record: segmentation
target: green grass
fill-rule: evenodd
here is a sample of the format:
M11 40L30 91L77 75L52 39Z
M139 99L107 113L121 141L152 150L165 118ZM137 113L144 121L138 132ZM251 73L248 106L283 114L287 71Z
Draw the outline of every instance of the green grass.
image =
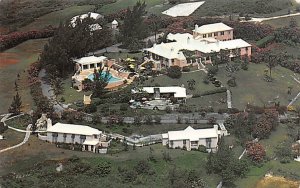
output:
M93 10L94 6L90 5L85 5L83 6L74 6L63 9L64 10L55 11L35 19L35 21L19 29L20 31L39 30L40 30L50 25L54 26L52 27L57 27L61 21L62 22L63 22L77 15L83 14Z
M292 98L300 91L300 87L298 83L294 81L292 77L291 77L294 73L288 69L278 66L274 68L272 72L272 77L275 79L271 82L267 82L263 80L264 74L264 70L268 68L263 64L250 64L248 71L241 70L235 73L236 80L237 86L230 89L232 91L232 95L233 107L243 109L247 103L260 106L268 105L268 101L273 101L276 97L280 97L274 101L280 102L281 105L287 105ZM226 76L226 72L225 67L222 67L217 74L217 78L222 81L223 84L226 84L229 78ZM293 87L292 95L287 95L288 85Z
M127 7L131 7L131 8L135 5L138 0L117 0L115 3L109 4L102 7L98 10L99 13L106 14L114 13L122 9L126 9ZM147 4L146 10L148 10L151 12L157 12L159 11L154 9L159 8L161 7L158 5L162 5L164 2L164 0L145 0L146 6ZM152 8L153 7L155 8Z
M9 129L7 130L2 134L5 138L5 140L1 140L0 145L0 150L3 149L16 145L22 142L24 138L25 134L26 133L22 133Z
M29 85L27 79L28 75L26 71L29 65L37 60L40 52L47 40L48 39L40 39L36 40L30 40L25 42L0 54L1 61L2 67L0 67L0 78L1 82L0 87L0 113L6 113L12 101L12 99L16 92L14 86L15 81L17 81L19 88L19 93L22 100L23 110L29 110L32 106L33 102L30 93ZM15 64L7 64L6 66L2 66L12 60L15 61ZM18 72L20 75L20 80L17 80L17 76Z
M273 158L275 157L275 155L274 151L276 147L277 146L287 139L288 139L287 130L287 128L285 124L281 124L275 129L277 130L273 131L268 139L264 139L259 142L264 146L264 147L266 151L267 156Z
M72 180L68 185L72 184L78 187L87 186L98 185L97 182L101 181L101 187L169 187L169 171L174 168L175 164L177 169L186 170L195 170L207 183L209 187L215 187L220 180L218 176L206 174L204 166L206 162L207 153L203 153L196 151L187 152L187 151L172 149L168 149L160 144L155 145L151 145L153 157L155 158L156 162L149 161L150 168L155 172L154 175L138 175L138 180L133 183L123 183L119 174L118 168L124 168L135 171L134 168L140 160L146 160L147 162L150 152L150 147L137 147L135 151L130 145L129 151L122 151L119 153L108 155L100 155L88 153L90 155L85 157L80 155L88 152L78 152L58 149L54 150L49 143L50 148L47 152L54 155L48 155L47 160L58 160L54 157L58 151L65 151L65 156L71 157L69 153L72 153L80 157L80 162L90 166L94 167L103 162L109 162L111 165L111 172L107 177L103 177L92 174L88 175L84 172L75 174L68 172L68 169L73 168L76 163L72 162L63 162L64 168L58 179L57 179L50 183L57 186L58 180L61 186L63 182L67 184L67 180ZM23 160L18 161L14 165L7 173L12 172L17 172L17 174L30 174L22 179L25 186L28 181L32 181L35 183L39 182L39 186L44 182L48 182L48 178L39 178L42 176L51 178L52 174L55 173L55 166L60 161L65 161L67 160L51 161L43 161L47 158L42 158L44 154L41 151L39 154L32 156L32 161L24 160L31 155L27 153L23 156ZM163 153L166 152L171 156L172 162L165 162L163 159ZM120 144L113 144L113 147L120 149L124 147ZM40 168L34 167L33 161L34 160L35 164L39 163L43 164ZM14 179L9 179L10 182L14 182Z
M264 24L268 24L276 28L284 27L288 27L292 18L296 18L295 19L299 27L300 25L300 16L295 16L291 17L281 18L271 20L263 21Z

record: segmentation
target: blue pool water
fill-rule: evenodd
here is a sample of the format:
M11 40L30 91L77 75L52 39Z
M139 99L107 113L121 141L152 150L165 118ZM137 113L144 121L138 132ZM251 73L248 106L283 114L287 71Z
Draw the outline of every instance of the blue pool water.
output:
M112 75L110 72L109 74L108 78L109 76L108 82L111 83L120 81L122 79L112 76ZM88 79L92 80L93 82L94 78L94 74L90 74L89 76L88 74ZM104 77L106 73L104 72L102 72L101 75L101 77Z

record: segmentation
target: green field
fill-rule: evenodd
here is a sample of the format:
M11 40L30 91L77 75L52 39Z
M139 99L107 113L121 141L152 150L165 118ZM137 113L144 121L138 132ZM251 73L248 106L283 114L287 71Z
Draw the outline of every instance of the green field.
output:
M14 85L15 81L17 81L19 88L19 93L21 97L24 111L26 111L32 108L33 101L32 100L28 83L27 78L28 75L26 71L29 65L37 60L42 49L47 40L48 39L40 39L36 40L30 40L23 43L15 47L0 53L1 62L0 71L0 78L1 82L0 87L0 113L6 113L11 103L12 99L15 94L15 90ZM20 80L17 80L17 74L20 74Z
M111 4L105 5L98 10L99 13L106 14L114 13L122 9L126 9L128 7L132 7L139 1L137 0L117 0L116 2ZM162 0L145 0L146 6L147 4L146 10L150 12L156 13L160 13L159 11L162 9L166 10L168 6L165 9L164 7L163 3L166 1Z
M241 70L235 73L236 80L237 86L231 88L232 94L233 107L243 109L247 103L260 106L267 105L269 104L269 101L273 101L280 102L281 105L285 105L289 104L289 100L296 96L300 90L300 85L290 76L295 74L288 69L278 66L273 69L272 73L273 81L269 82L264 81L264 70L268 68L263 64L250 64L248 71ZM217 78L222 81L223 84L226 84L229 77L226 76L227 72L225 71L225 67L222 67L217 74ZM289 86L293 86L292 95L288 95L287 93Z
M40 17L36 19L31 23L19 29L21 31L40 30L50 25L54 27L57 27L61 21L62 22L63 22L77 15L83 14L93 10L94 6L90 5L86 5L84 6L75 6L69 7L65 9L57 11L55 11Z

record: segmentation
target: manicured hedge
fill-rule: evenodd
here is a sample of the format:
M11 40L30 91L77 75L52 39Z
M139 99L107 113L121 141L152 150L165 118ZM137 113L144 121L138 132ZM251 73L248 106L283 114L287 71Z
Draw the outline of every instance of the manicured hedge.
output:
M256 42L256 44L259 48L263 48L266 47L266 46L274 41L275 37L274 35L270 35L266 37L265 37L260 40Z
M203 96L210 95L218 93L223 93L227 91L227 88L225 87L222 87L215 89L202 92L203 93L193 95L193 98L195 98Z

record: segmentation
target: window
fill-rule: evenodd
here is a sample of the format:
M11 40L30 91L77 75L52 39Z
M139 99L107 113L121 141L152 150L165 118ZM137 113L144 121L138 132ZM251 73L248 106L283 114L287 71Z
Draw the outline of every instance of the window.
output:
M207 148L211 148L211 138L206 138L206 146Z
M96 67L95 66L94 64L90 64L90 67L91 69Z
M67 135L65 132L63 135L63 141L65 144Z
M212 33L210 33L209 32L208 37L212 37Z
M85 135L80 135L80 144L81 144L85 141L86 137Z
M99 137L96 135L94 135L94 138L97 139Z
M206 34L203 34L203 38L206 38Z
M224 31L222 31L221 33L222 37L224 35Z
M245 50L248 51L248 47L246 47Z
M170 141L170 145L173 146L174 144L174 142L172 141Z
M74 143L75 138L75 134L72 134L71 139L72 137L72 143Z
M183 145L186 145L186 140L183 140Z
M57 142L58 133L52 133L52 142Z
M215 31L214 36L218 36L218 32L216 32Z
M89 69L88 68L88 66L87 65L83 65L83 70Z
M227 31L228 35L232 34L231 33L231 31Z
M193 146L198 145L198 141L191 141L191 145Z

